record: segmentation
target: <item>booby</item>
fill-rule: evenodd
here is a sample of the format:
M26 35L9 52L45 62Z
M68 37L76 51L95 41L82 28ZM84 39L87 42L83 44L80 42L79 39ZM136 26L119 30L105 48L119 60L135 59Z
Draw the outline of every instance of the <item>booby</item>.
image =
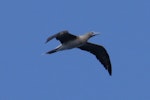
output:
M103 46L95 44L88 42L88 38L89 39L94 36L98 34L94 32L89 32L85 34L80 36L76 36L70 33L66 30L59 32L47 38L46 42L44 43L46 43L53 39L54 38L55 38L61 42L61 44L54 49L47 52L46 53L46 54L50 54L60 51L69 49L78 48L82 50L84 50L91 53L96 56L96 57L99 61L100 62L101 62L106 70L108 70L109 75L112 75L112 71L110 59L108 54L106 50Z

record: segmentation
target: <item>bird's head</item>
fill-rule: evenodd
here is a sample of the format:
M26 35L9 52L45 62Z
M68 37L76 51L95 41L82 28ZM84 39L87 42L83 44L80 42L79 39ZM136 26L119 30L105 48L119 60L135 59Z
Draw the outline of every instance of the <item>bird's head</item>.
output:
M94 36L99 35L99 32L90 32L88 33L87 33L89 37L90 38Z

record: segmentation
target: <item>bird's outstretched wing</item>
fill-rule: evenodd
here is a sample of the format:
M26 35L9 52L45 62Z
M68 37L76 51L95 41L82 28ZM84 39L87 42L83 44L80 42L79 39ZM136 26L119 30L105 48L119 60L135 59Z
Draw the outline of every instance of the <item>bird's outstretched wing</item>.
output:
M62 43L69 42L67 41L73 40L77 38L77 36L70 34L68 31L64 30L66 31L62 31L49 37L48 38L45 43L46 43L53 39L54 38L55 38L61 42Z
M88 51L89 52L95 55L98 60L103 64L106 70L108 70L108 71L111 76L112 73L111 64L109 56L107 52L103 46L98 45L87 42L86 44L80 47L78 47L82 50Z

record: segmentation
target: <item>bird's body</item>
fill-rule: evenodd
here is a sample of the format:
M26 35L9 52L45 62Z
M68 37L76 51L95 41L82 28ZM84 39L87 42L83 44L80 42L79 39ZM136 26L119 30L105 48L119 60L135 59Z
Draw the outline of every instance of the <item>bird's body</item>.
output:
M58 33L51 36L47 39L46 43L50 41L51 39L55 38L61 42L61 44L54 49L50 51L49 51L45 54L50 54L60 51L69 49L78 48L82 50L88 51L89 52L95 55L98 60L104 65L105 69L107 69L110 75L111 75L112 71L111 69L111 65L108 53L107 52L103 46L98 45L88 42L87 42L89 38L90 38L96 35L94 32L90 32L86 34L80 36L76 36L71 34L67 31L62 31Z

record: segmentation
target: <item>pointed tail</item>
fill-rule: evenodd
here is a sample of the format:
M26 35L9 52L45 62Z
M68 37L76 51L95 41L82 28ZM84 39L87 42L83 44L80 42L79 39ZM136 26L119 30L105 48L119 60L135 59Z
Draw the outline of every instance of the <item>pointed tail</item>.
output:
M46 54L51 54L57 52L58 48L54 49L50 51L46 52Z

